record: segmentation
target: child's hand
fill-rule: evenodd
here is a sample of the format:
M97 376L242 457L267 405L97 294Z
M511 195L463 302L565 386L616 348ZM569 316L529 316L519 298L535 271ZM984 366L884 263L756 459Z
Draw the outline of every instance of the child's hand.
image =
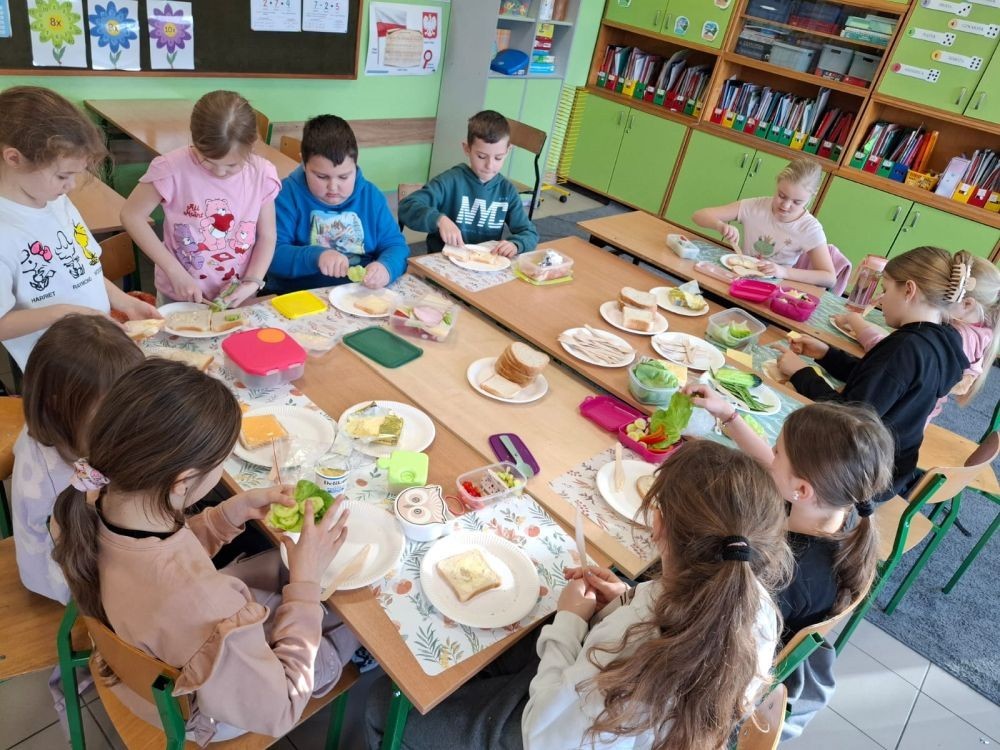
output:
M505 240L497 243L497 244L492 251L496 255L510 258L516 256L518 253L518 248L514 243Z
M384 265L377 261L369 264L366 268L366 272L362 283L368 288L375 289L381 288L387 285L390 279L390 274Z
M854 312L850 312L834 316L834 319L837 325L850 331L856 336L865 326L869 325L859 313Z
M305 502L303 525L299 540L295 543L287 536L281 537L281 544L285 549L288 562L289 582L306 582L321 585L323 575L347 538L346 523L350 512L345 508L339 514L331 510L325 514L317 526L314 517L313 502L311 498Z
M586 622L590 620L597 608L596 592L582 579L568 580L558 599L557 611L565 611L573 613Z
M294 487L289 485L255 489L235 495L224 502L224 509L227 517L235 526L241 526L251 520L261 520L266 516L272 504L278 504L294 508L296 504L294 498Z
M331 249L323 252L320 256L318 262L319 271L323 274L330 277L341 278L346 276L349 266L349 260L345 255L336 250Z
M829 350L828 345L810 336L800 336L790 342L789 349L795 354L807 356L817 359L821 358L826 355Z
M777 360L777 365L782 374L790 377L800 370L808 368L808 364L799 356L790 349L784 349L782 353Z
M585 568L576 567L564 569L564 574L567 580L582 580L595 593L597 609L599 610L628 591L628 585L623 582L610 570L594 566L589 566Z
M787 269L786 267L767 260L760 259L758 262L758 269L760 273L766 276L781 279L787 278Z
M187 272L167 275L174 293L174 296L177 301L185 301L199 303L203 303L203 298L202 291L193 278Z
M722 238L727 244L740 246L740 234L738 229L729 223L720 221L717 228Z
M695 406L703 409L717 419L726 419L732 415L734 407L712 388L706 384L698 383L692 383L684 387L683 392L692 398L692 402Z
M222 299L228 309L240 306L243 302L255 295L257 291L257 286L253 283L243 282L232 292Z
M131 295L124 295L124 299L116 299L116 308L127 315L129 320L159 319L163 317L157 309L157 308Z
M437 223L438 231L442 239L446 244L458 247L464 247L464 242L461 232L456 224L451 219L444 215L441 215Z

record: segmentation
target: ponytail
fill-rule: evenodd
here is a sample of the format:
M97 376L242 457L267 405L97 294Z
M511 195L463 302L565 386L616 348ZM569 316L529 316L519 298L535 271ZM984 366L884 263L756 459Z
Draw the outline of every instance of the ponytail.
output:
M52 557L62 570L73 598L84 615L95 617L108 625L101 598L98 564L98 517L96 507L88 501L87 494L71 486L58 495L52 515L58 527Z
M838 542L834 556L834 569L838 585L838 592L830 615L839 614L865 595L873 584L876 571L878 555L878 538L877 528L872 522L870 515L864 516L858 513L853 527L840 533L837 537Z

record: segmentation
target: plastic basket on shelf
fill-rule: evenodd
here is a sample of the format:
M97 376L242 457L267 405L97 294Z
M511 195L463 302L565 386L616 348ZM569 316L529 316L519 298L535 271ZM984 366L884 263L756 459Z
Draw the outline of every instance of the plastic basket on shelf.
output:
M940 178L940 174L933 172L922 173L912 170L908 170L905 180L905 184L913 187L917 187L922 189L931 191L935 189Z
M738 39L735 51L738 54L757 60L764 61L768 59L771 49L771 44L746 38L741 35Z
M781 23L787 23L792 10L793 0L750 0L745 12L747 16L760 19L769 20Z
M787 68L801 72L808 72L812 66L812 61L815 55L815 50L791 45L779 42L775 42L772 46L770 57L770 63L777 66Z

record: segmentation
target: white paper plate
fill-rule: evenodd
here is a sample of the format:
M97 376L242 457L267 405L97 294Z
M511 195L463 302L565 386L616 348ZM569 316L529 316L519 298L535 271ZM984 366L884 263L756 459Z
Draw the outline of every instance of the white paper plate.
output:
M743 270L737 271L735 267L734 260L738 258L745 258L750 256L741 256L734 253L722 255L719 262L726 268L739 276L748 277L748 278L757 277L764 278L765 274L750 270Z
M853 332L848 327L843 327L836 322L836 316L831 315L829 319L830 325L843 335L852 340L857 341L857 339Z
M763 411L754 411L716 383L714 376L712 380L717 392L724 398L735 406L737 410L753 415L766 416L777 413L781 408L781 401L778 395L769 387L763 384L751 389L750 393L768 408Z
M708 305L700 311L695 311L683 306L677 305L670 301L668 295L671 287L655 287L649 291L656 296L658 306L663 309L675 314L691 317L695 317L705 315L709 313L710 309Z
M247 412L244 416L260 416L271 414L279 419L292 441L300 440L315 444L320 456L324 454L332 444L336 436L336 428L322 413L304 407L275 405L256 408ZM240 458L256 465L271 468L274 464L272 448L270 444L251 450L244 447L238 440L232 452Z
M362 501L343 500L343 507L351 512L347 522L347 538L328 568L324 573L321 582L321 588L326 589L333 581L338 571L358 554L366 544L373 544L374 550L368 553L366 566L338 586L338 591L356 589L375 584L397 565L405 545L405 539L399 522L392 514L381 508ZM281 545L281 557L287 568L287 554ZM298 542L299 532L284 532Z
M645 461L629 460L623 460L622 465L625 481L622 491L617 491L614 487L614 461L607 463L596 474L596 484L598 491L611 508L624 517L637 524L643 526L648 525L638 517L642 499L639 494L636 482L641 476L652 475L656 468Z
M455 265L466 270L478 272L494 272L504 270L511 266L511 259L504 256L497 256L498 261L495 265L491 265L472 261L462 261L450 256L445 256ZM486 245L468 244L464 249L476 250L487 253L491 253L492 248Z
M376 403L393 411L405 421L397 446L391 446L355 440L354 445L357 450L367 455L375 457L387 456L395 450L423 451L433 442L436 432L433 422L427 414L414 406L399 402L378 400ZM338 421L338 430L343 431L349 416L354 412L368 405L372 401L364 401L350 407L343 412Z
M587 333L587 329L580 327L576 327L568 329L561 334L559 342L566 352L583 361L596 366L613 368L622 367L631 364L634 360L636 356L635 349L626 341L620 337L606 331L601 331L601 335L610 340L631 347L631 353L622 356L621 360L611 364L597 360L592 358L583 351L578 349L572 345L562 342L562 334L571 335L578 332Z
M467 380L477 392L489 398L508 403L528 403L538 400L548 392L548 383L543 375L538 375L535 380L510 399L500 397L485 390L479 384L495 374L494 365L497 357L489 357L477 360L470 364L467 370Z
M339 310L351 315L367 318L381 318L388 317L401 300L400 294L388 289L370 289L359 283L338 285L330 290L328 297L332 305ZM368 296L375 296L383 299L389 304L386 313L375 315L356 308L354 302Z
M246 319L244 314L243 322L239 327L235 327L223 332L208 331L204 332L178 330L171 328L168 320L163 329L167 333L181 337L196 339L213 338L221 336L225 336L245 328L246 324ZM157 309L166 320L170 314L209 309L208 304L189 302L174 302L165 304Z
M725 366L725 357L723 353L703 339L681 332L659 334L651 340L652 347L667 360L694 370L704 371ZM686 340L696 354L693 364L687 361L682 351L668 348L667 344L681 344Z
M538 601L540 584L537 569L525 553L514 544L494 534L485 532L460 532L441 538L425 553L420 570L420 582L424 593L433 606L443 615L459 624L480 628L504 627L518 622L530 613ZM501 580L500 587L485 592L465 602L460 602L448 583L437 570L437 563L443 559L469 550L477 547Z
M623 323L623 313L617 301L609 301L602 304L599 309L602 317L613 326L621 330L634 334L651 336L667 331L669 326L667 319L659 313L654 313L654 325L652 330L648 331L639 330L626 327Z

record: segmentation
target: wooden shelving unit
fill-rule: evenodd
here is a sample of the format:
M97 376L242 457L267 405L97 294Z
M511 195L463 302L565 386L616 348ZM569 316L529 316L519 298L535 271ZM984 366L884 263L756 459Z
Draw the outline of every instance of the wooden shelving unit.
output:
M810 73L801 72L754 59L734 52L726 52L723 56L725 60L732 62L746 68L752 68L772 75L791 80L804 82L814 86L818 91L820 87L862 98L867 96L868 88L829 79Z

